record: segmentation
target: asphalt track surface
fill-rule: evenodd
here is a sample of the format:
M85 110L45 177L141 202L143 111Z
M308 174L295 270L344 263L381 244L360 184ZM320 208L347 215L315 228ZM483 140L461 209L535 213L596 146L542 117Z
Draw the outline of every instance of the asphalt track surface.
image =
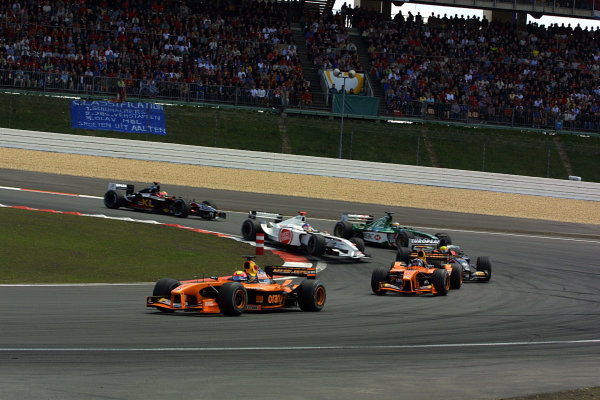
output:
M391 398L444 399L490 399L597 386L600 378L600 228L592 225L565 224L388 207L297 198L176 187L166 188L170 193L200 200L212 200L229 213L226 221L205 221L192 217L185 220L130 211L106 209L100 199L107 187L104 180L0 170L0 186L56 191L93 196L81 197L0 189L0 204L157 220L237 235L249 209L281 212L286 215L305 210L316 228L331 230L341 211L379 213L392 210L401 222L432 231L446 230L471 256L489 255L493 263L493 278L488 284L468 283L444 297L373 295L370 289L371 271L378 265L389 265L395 254L392 250L368 247L372 261L355 263L326 259L327 267L318 277L328 289L325 310L316 314L292 310L262 314L248 313L236 318L190 314L163 314L144 308L144 299L152 289L152 284L63 286L0 286L2 321L0 332L0 399L139 399L185 397L203 399L372 399Z

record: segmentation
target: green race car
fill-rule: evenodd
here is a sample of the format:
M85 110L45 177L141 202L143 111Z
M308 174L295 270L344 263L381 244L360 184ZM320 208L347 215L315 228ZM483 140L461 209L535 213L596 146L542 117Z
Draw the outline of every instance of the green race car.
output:
M419 231L413 228L402 226L397 222L393 221L392 213L386 211L386 215L380 218L376 219L371 215L361 214L342 214L341 220L337 222L334 228L334 235L345 238L360 237L367 243L389 246L398 248L403 247L413 248L416 246L436 247L453 244L450 236L445 233L437 233L434 235Z

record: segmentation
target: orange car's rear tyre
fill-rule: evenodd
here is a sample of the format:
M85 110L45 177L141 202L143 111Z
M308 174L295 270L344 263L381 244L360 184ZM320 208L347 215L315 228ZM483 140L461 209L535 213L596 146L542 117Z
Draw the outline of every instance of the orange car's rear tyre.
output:
M246 290L242 284L238 282L227 282L221 286L217 297L217 301L223 314L230 316L238 316L245 312L247 305L247 300L248 298Z
M326 291L324 285L320 281L310 280L304 280L301 284L298 290L299 297L298 302L302 311L320 311L323 309L326 299Z
M451 289L460 289L461 286L463 281L463 273L462 266L458 263L452 263L452 272L450 276L450 285Z
M373 292L377 295L382 295L386 294L386 291L380 289L380 283L385 282L388 280L389 269L382 267L378 267L373 270L371 280L371 287Z
M437 295L446 296L450 288L450 278L447 269L435 269L432 275L432 283L434 287L437 292Z

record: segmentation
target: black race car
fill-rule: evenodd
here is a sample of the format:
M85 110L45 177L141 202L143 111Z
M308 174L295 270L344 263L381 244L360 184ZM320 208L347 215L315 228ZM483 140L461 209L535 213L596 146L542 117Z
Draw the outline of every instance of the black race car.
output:
M107 208L113 209L117 209L121 207L144 211L169 214L182 218L192 215L196 215L204 219L212 220L218 218L226 218L226 213L218 210L215 204L209 201L198 202L194 200L188 203L184 198L173 196L169 196L167 192L162 191L158 182L154 182L151 186L136 192L133 184L109 183L108 190L104 196L104 203ZM121 192L125 189L125 193Z
M490 281L492 272L492 264L489 256L478 256L476 260L476 264L472 264L470 256L466 255L458 245L448 245L446 246L435 247L417 246L412 249L403 247L399 248L396 257L396 261L407 261L413 258L419 257L419 251L421 251L428 262L438 268L445 264L460 265L463 272L463 277L465 281L469 281L486 282Z

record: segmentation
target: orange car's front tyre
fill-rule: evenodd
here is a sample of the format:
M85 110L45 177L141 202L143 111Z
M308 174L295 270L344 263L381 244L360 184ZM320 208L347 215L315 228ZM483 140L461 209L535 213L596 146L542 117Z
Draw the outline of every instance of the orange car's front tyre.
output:
M222 313L229 316L239 316L246 310L248 297L247 292L243 285L238 282L227 282L220 287L217 300Z
M371 283L371 287L373 292L377 295L385 295L386 291L380 289L380 283L385 282L388 280L389 269L384 267L378 267L372 272Z
M326 299L326 291L324 285L320 281L308 280L303 281L298 289L299 297L298 302L302 311L320 311L323 309Z
M450 288L450 278L447 269L434 269L431 280L434 287L437 292L436 295L445 296L448 292Z

